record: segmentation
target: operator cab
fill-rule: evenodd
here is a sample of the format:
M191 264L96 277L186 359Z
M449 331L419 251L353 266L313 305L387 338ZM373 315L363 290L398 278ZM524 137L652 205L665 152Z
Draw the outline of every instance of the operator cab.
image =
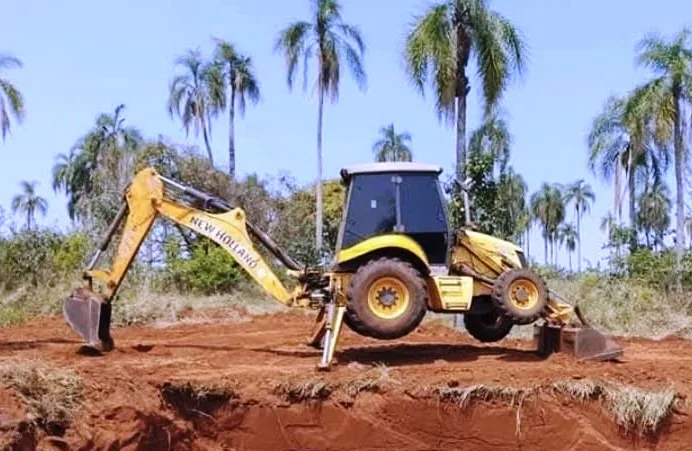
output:
M384 234L399 233L409 236L421 246L427 257L431 266L447 266L450 242L450 235L445 205L438 177L442 170L439 166L412 162L386 162L363 164L341 169L341 177L347 189L343 218L337 244L337 252L351 247L369 238Z

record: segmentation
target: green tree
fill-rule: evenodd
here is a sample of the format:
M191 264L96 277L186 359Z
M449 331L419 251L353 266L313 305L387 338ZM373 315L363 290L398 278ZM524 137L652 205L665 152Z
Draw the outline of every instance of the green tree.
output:
M569 264L569 269L572 273L572 255L576 249L577 243L579 239L578 233L573 224L567 223L560 226L558 234L560 242L564 243L568 254Z
M425 84L430 81L435 96L438 119L453 123L456 118L456 176L460 183L464 181L467 161L466 125L467 101L470 85L467 69L470 59L474 56L481 83L485 106L485 111L488 115L501 97L512 75L523 71L526 49L519 31L506 17L489 8L486 0L446 0L432 6L421 16L417 17L407 36L404 56L407 73L423 96Z
M514 240L520 240L527 228L527 205L526 198L528 189L525 181L521 174L515 172L511 166L503 170L505 172L499 177L498 190L498 220L502 226L503 235L508 238Z
M657 183L647 190L639 197L638 222L638 226L644 233L646 244L648 248L655 247L662 247L665 233L670 225L670 216L669 212L672 205L669 195L669 191L665 184Z
M58 154L52 170L52 186L55 191L61 191L68 196L68 213L71 219L85 219L89 216L100 217L107 222L115 213L122 191L129 181L136 163L136 150L143 141L142 133L137 127L126 125L123 113L125 106L121 104L116 107L113 113L102 113L97 117L94 125L86 134L79 138L68 154Z
M19 213L26 216L26 221L27 229L30 230L35 223L35 214L37 212L45 216L48 206L46 199L40 196L36 192L37 181L30 182L26 181L20 181L21 192L13 197L11 203L11 208L13 213Z
M393 123L387 126L379 129L380 137L374 144L372 149L375 156L375 160L379 162L396 161L412 161L412 152L409 146L411 140L411 136L409 132L396 133Z
M679 270L684 250L685 235L684 231L685 211L683 170L687 155L683 139L683 118L682 111L684 104L689 104L692 99L692 43L690 43L690 30L684 28L669 40L657 35L651 35L646 37L638 43L638 52L637 59L638 63L652 69L656 77L646 85L646 89L657 90L662 88L672 97L673 107L661 110L661 116L673 124L674 132L674 158L676 189L676 258L677 270Z
M665 99L653 90L638 89L624 97L610 96L606 101L602 112L594 118L587 140L589 149L589 167L593 173L608 181L614 178L615 192L614 213L620 214L622 197L620 176L623 169L627 177L626 184L629 202L629 220L632 227L636 225L636 200L639 182L650 174L659 180L667 167L668 157L665 142L670 133L668 127L656 117L656 113L665 103ZM636 246L636 237L632 235L630 243L631 252Z
M550 243L550 249L551 263L553 262L554 250L554 246L558 236L558 231L560 226L564 220L565 214L565 206L561 186L557 184L551 184L544 182L538 191L533 194L530 201L532 214L542 226L542 235L544 239L544 256L545 264L548 265L548 246Z
M505 120L496 114L488 115L479 128L472 133L469 144L469 154L482 153L486 153L492 155L495 165L499 170L499 174L505 174L510 156L510 152L512 141L508 126Z
M315 184L316 194L316 248L321 251L323 239L322 170L323 162L322 137L324 100L326 95L333 103L338 99L341 68L345 60L359 88L364 89L367 80L363 62L365 47L360 31L356 26L343 21L341 4L336 0L312 0L312 13L309 21L299 21L292 23L281 31L275 44L275 50L283 52L287 67L287 83L290 90L292 88L298 63L302 60L304 69L303 88L307 89L307 71L309 60L314 57L317 65L316 86L318 97L317 140L317 175Z
M14 117L17 122L22 122L25 113L24 100L21 93L11 82L4 78L0 77L0 130L4 141L11 128L10 115ZM4 69L19 68L23 66L22 61L13 56L6 54L0 54L0 72Z
M185 54L175 59L175 65L183 67L184 73L175 75L169 86L168 110L171 117L178 116L187 134L192 125L197 136L201 130L209 160L213 164L213 155L210 144L211 122L225 103L225 95L223 74L218 64L204 61L199 50L188 50Z
M591 204L595 201L595 195L590 185L586 183L583 179L579 179L567 187L565 194L565 202L568 204L573 203L574 205L577 226L576 230L577 234L577 242L578 248L577 252L578 256L578 272L581 272L581 228L580 226L583 215L589 212Z
M221 66L225 83L224 89L230 90L228 101L229 117L229 176L235 177L236 163L235 134L234 125L236 106L241 116L244 116L247 102L258 103L260 99L260 86L253 65L251 57L245 55L239 52L233 44L226 41L217 39L215 60ZM223 101L220 106L223 110L226 106L225 97L222 97Z

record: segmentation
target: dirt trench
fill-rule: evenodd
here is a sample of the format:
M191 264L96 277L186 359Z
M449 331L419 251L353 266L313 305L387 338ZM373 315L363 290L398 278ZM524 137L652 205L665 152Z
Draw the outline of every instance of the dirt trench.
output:
M115 329L116 351L94 358L76 354L80 342L59 318L40 319L25 325L0 330L0 362L46 362L56 368L72 371L83 380L83 398L70 421L62 426L38 422L22 395L7 387L0 389L0 441L7 449L146 450L230 449L275 450L347 450L530 449L595 450L623 449L682 450L692 442L692 429L687 402L692 380L692 352L687 341L674 338L659 341L620 339L626 354L618 363L580 363L560 354L544 359L533 354L530 343L511 340L492 345L480 345L464 335L437 324L426 324L404 339L388 342L365 339L349 332L344 334L332 372L316 372L319 352L304 345L311 318L300 314L276 314L252 318L244 322L226 321L222 312L203 324L183 324ZM610 398L595 389L581 399L553 388L565 383L586 386L592 381L654 391L675 390L675 404L652 432L618 424Z

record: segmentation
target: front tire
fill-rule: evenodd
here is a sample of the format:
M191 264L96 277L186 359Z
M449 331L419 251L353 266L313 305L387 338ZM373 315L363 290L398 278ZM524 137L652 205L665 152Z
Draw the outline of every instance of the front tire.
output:
M400 259L383 257L370 261L359 268L351 278L347 294L346 324L353 330L361 335L379 339L394 339L402 337L413 331L421 322L427 310L428 296L426 281L420 273L409 263Z
M500 313L520 325L530 324L543 316L548 302L548 290L544 281L529 269L511 269L506 271L497 278L494 285L492 296L493 304Z

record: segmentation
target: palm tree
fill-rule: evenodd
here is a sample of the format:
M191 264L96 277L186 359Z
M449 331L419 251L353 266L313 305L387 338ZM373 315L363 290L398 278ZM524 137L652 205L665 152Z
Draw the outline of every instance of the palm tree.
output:
M609 97L606 101L602 112L594 119L587 140L589 151L589 168L595 174L608 181L614 178L615 192L614 212L620 217L622 199L624 192L621 188L620 176L623 169L627 176L626 184L629 201L629 220L632 227L636 224L636 200L638 180L646 178L651 174L657 179L661 178L667 167L668 159L667 149L665 143L669 134L669 128L656 118L656 113L665 103L665 99L652 90L637 89L626 97ZM636 237L632 237L629 244L632 251L636 246Z
M544 182L539 190L533 194L530 201L532 214L540 223L543 229L545 265L548 265L548 243L550 243L551 253L551 262L554 254L554 245L558 235L558 229L564 220L565 212L565 208L563 196L560 185L556 184L549 184Z
M662 183L657 183L643 193L639 199L638 226L643 230L647 247L658 246L663 246L663 237L670 224L670 217L669 212L672 205L669 195L669 191L666 185Z
M281 51L284 55L287 67L287 83L290 90L292 88L298 63L303 61L303 89L307 89L307 70L309 61L312 57L316 57L317 71L316 86L318 97L317 140L316 217L316 247L319 252L322 248L323 234L322 178L322 129L324 100L327 95L333 103L338 99L341 68L345 60L359 88L364 90L367 78L363 65L365 46L359 29L355 26L344 22L341 14L342 8L338 0L312 0L312 14L309 21L298 21L291 24L281 31L275 44L275 51Z
M684 103L690 103L692 99L692 43L689 42L690 31L686 27L669 40L657 35L650 35L639 42L637 59L638 63L652 69L657 76L645 86L654 90L663 88L672 97L673 107L661 114L673 124L674 132L674 158L676 189L676 266L679 271L684 248L685 232L684 234L685 209L683 185L683 169L687 154L683 140L682 122L683 118L681 111Z
M393 123L387 126L379 129L380 137L374 144L372 149L375 156L376 161L380 162L393 161L412 161L412 152L408 144L411 140L411 136L409 132L396 133Z
M240 115L244 117L246 105L248 100L257 105L260 99L260 87L256 76L251 58L239 52L234 45L226 41L217 39L215 60L222 68L224 79L230 92L228 101L229 115L229 173L231 177L235 177L236 160L235 155L235 137L234 124L236 104ZM225 99L220 108L225 108Z
M27 229L31 230L33 222L34 224L35 213L38 212L45 216L48 206L46 199L36 194L36 186L38 182L34 181L30 182L26 181L20 181L21 192L13 197L11 204L12 212L26 215Z
M559 238L561 242L564 242L566 249L568 253L569 263L569 269L572 273L572 253L576 250L577 242L580 241L578 233L573 224L568 223L562 225L559 230Z
M577 226L576 230L577 234L578 248L578 272L581 272L581 233L580 224L582 216L590 210L590 206L595 200L595 195L590 185L585 183L584 179L579 179L567 187L565 194L565 201L567 204L574 203L575 213Z
M507 223L506 229L507 237L513 240L520 240L527 227L528 217L525 217L527 211L526 196L528 188L526 183L521 174L515 172L512 167L508 167L505 172L500 175L498 185L498 201L503 213L501 222Z
M17 122L22 122L25 113L23 96L17 88L6 79L0 77L0 128L4 142L7 134L11 129L10 114L14 117ZM0 69L20 68L23 66L21 60L13 56L5 54L0 54Z
M526 54L525 45L518 29L504 16L488 7L486 0L445 0L432 6L421 16L417 17L407 36L404 56L407 74L423 96L425 83L430 81L435 94L438 119L453 123L456 109L456 175L460 184L465 178L467 157L466 146L466 117L467 101L470 85L467 69L470 59L474 56L481 82L486 114L497 104L514 72L522 73Z
M175 115L179 117L187 135L192 125L197 136L201 130L209 160L213 166L213 156L209 139L211 132L211 121L218 113L222 106L225 107L225 95L223 74L218 64L204 62L199 50L188 50L185 54L175 59L175 65L183 68L185 73L174 76L169 88L168 110L171 118Z
M52 186L54 191L62 190L68 197L68 213L71 220L79 215L79 208L83 199L94 197L108 191L117 196L129 181L134 164L135 151L143 141L141 131L133 126L126 125L123 113L125 106L121 104L116 107L113 113L102 113L98 116L92 129L79 139L70 150L69 154L58 154L52 170Z
M469 143L469 154L473 155L479 153L492 155L494 161L500 175L505 174L509 160L512 141L508 126L505 120L496 114L493 114L486 117L482 124L472 134Z

